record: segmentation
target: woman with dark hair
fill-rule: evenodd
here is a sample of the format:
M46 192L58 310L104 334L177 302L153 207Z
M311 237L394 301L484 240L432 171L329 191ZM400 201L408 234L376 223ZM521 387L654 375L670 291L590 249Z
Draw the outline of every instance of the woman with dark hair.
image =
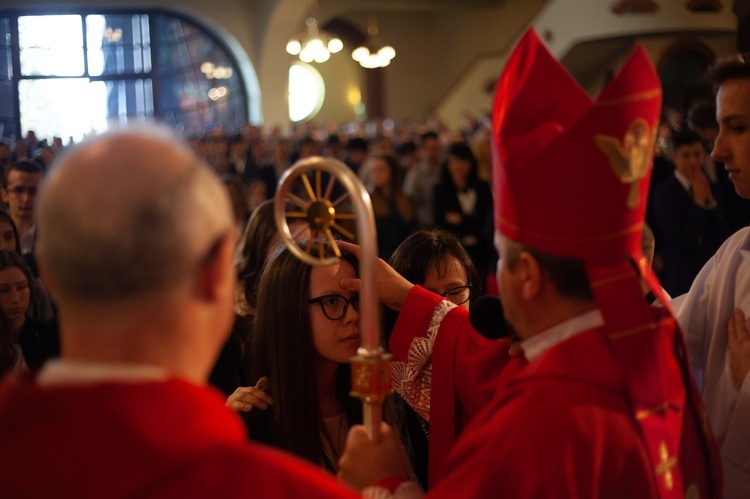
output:
M27 314L33 319L44 322L50 322L54 320L55 316L54 308L49 296L44 286L39 279L35 277L29 259L33 258L33 254L29 254L22 257L31 271L32 277L30 281L31 295L31 303ZM7 212L0 210L0 249L12 251L21 256L21 248L17 230L15 224L10 216Z
M281 242L274 219L274 200L267 200L254 211L247 224L239 251L238 272L238 279L235 296L235 320L231 333L220 354L209 378L210 383L221 390L227 396L234 394L228 401L228 405L235 410L231 402L239 402L245 397L255 400L254 394L258 388L249 385L249 380L247 352L256 308L256 294L258 281L264 265L270 254ZM309 230L305 231L307 225L298 219L288 219L288 224L294 236L309 237Z
M229 196L235 221L235 226L240 230L246 226L250 212L247 188L239 175L232 173L226 173L219 178L225 187Z
M388 155L380 155L372 158L372 182L373 186L370 193L376 225L378 245L378 253L381 258L388 259L397 246L407 237L414 227L414 211L410 200L402 191L401 170L394 158Z
M468 310L471 298L477 297L482 291L482 282L470 256L455 235L445 230L439 229L428 230L422 229L416 231L401 243L391 256L389 263L396 271L410 282L420 285L426 289L442 296L447 300ZM387 340L398 316L397 312L384 307L384 318L383 329Z
M238 265L238 292L236 304L236 312L241 315L253 315L256 305L256 290L258 281L264 265L267 259L276 247L282 243L274 219L274 200L270 199L260 204L252 214L245 229ZM308 238L310 233L306 222L294 218L286 220L294 238Z
M255 308L255 290L264 264L268 256L268 249L272 239L276 236L277 230L274 220L274 200L267 200L259 206L252 214L245 229L237 266L238 274L237 293L235 310L240 315L253 315Z
M400 244L391 257L389 264L400 274L410 282L420 285L429 291L440 295L455 305L469 309L471 299L481 293L481 281L469 255L455 236L448 231L437 229L431 230L419 229ZM429 422L413 409L407 405L406 422L415 456L415 472L421 484L426 488L428 481L428 448ZM383 306L383 329L387 339L389 338L399 314Z
M9 214L5 210L0 210L0 249L13 251L20 255L21 253L21 248L17 230L14 222Z
M421 229L409 236L394 252L389 262L394 269L411 282L418 283L430 291L443 296L454 304L469 308L469 298L474 297L481 292L481 280L470 256L455 235L445 230L437 229L429 230Z
M362 422L361 402L350 397L350 360L360 345L358 295L340 288L340 279L357 277L357 260L346 252L335 265L311 267L297 258L285 247L280 247L267 263L260 279L256 315L250 350L250 359L253 381L265 377L269 380L265 388L271 395L240 410L247 411L250 438L285 449L320 466L335 473L350 426ZM385 402L383 419L396 428L396 417L392 402ZM328 257L333 255L328 247Z
M261 413L266 432L259 429L264 425L250 424L251 436L294 453L333 472L343 447L349 426L361 420L361 407L348 394L350 386L348 358L355 355L360 343L356 295L339 289L338 282L342 277L356 277L356 261L347 254L338 264L328 267L312 267L299 260L284 247L268 261L259 284L258 305L250 355L253 380L268 376L273 404L267 413Z
M455 234L470 256L481 277L486 276L492 255L493 200L489 185L478 177L478 164L469 146L462 142L455 142L448 148L446 160L442 168L441 179L434 191L435 225Z
M59 342L56 329L53 325L34 320L27 315L31 300L30 284L33 278L23 258L17 252L2 249L0 253L0 376L12 370L38 370L46 360L59 355Z

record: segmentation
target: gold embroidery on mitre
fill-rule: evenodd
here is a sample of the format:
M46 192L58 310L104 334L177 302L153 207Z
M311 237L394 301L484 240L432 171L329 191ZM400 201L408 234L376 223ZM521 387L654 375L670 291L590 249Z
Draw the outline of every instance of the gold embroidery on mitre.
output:
M665 442L662 441L659 445L659 462L656 467L656 471L657 475L663 475L665 488L670 491L674 489L674 478L672 470L677 464L677 457L670 456Z
M621 142L618 138L599 134L595 135L594 140L597 146L607 157L613 172L621 182L630 184L630 189L627 200L627 206L631 209L637 208L640 203L640 195L638 182L645 176L651 163L651 156L656 137L656 127L651 131L647 122L639 118L632 122Z

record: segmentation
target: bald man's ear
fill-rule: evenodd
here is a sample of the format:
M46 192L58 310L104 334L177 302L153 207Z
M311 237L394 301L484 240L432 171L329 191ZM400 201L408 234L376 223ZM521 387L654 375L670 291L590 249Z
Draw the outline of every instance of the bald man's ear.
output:
M196 290L200 299L207 301L213 301L229 299L233 299L235 282L234 255L235 237L229 232L220 237L212 246L201 263Z

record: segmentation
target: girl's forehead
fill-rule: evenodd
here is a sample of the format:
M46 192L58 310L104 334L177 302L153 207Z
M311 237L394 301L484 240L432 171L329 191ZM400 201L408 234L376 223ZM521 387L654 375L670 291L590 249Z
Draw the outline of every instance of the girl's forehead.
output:
M450 274L466 277L466 272L460 261L453 255L448 254L437 260L432 262L428 268L428 275L433 272L435 273L438 278L442 278Z
M0 270L0 281L5 282L20 280L26 280L26 276L21 269L15 266L11 266Z
M311 277L311 282L326 280L336 280L341 278L341 277L353 275L355 274L353 266L348 262L344 260L340 260L330 265L320 266L315 266L312 268Z

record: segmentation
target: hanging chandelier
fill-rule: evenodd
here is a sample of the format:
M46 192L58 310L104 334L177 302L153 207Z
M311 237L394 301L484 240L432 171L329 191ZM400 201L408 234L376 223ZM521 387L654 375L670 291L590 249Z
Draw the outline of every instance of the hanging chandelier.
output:
M298 56L302 62L310 63L311 62L322 63L328 60L331 54L337 53L343 49L343 42L337 37L319 29L315 15L317 11L317 1L312 0L310 6L309 15L305 21L306 27L306 31L290 38L286 46L286 51L291 55Z
M368 36L363 45L355 49L352 53L352 58L365 68L372 69L388 66L396 54L395 50L392 46L384 44L378 37L378 27L377 22L373 19L368 19Z

